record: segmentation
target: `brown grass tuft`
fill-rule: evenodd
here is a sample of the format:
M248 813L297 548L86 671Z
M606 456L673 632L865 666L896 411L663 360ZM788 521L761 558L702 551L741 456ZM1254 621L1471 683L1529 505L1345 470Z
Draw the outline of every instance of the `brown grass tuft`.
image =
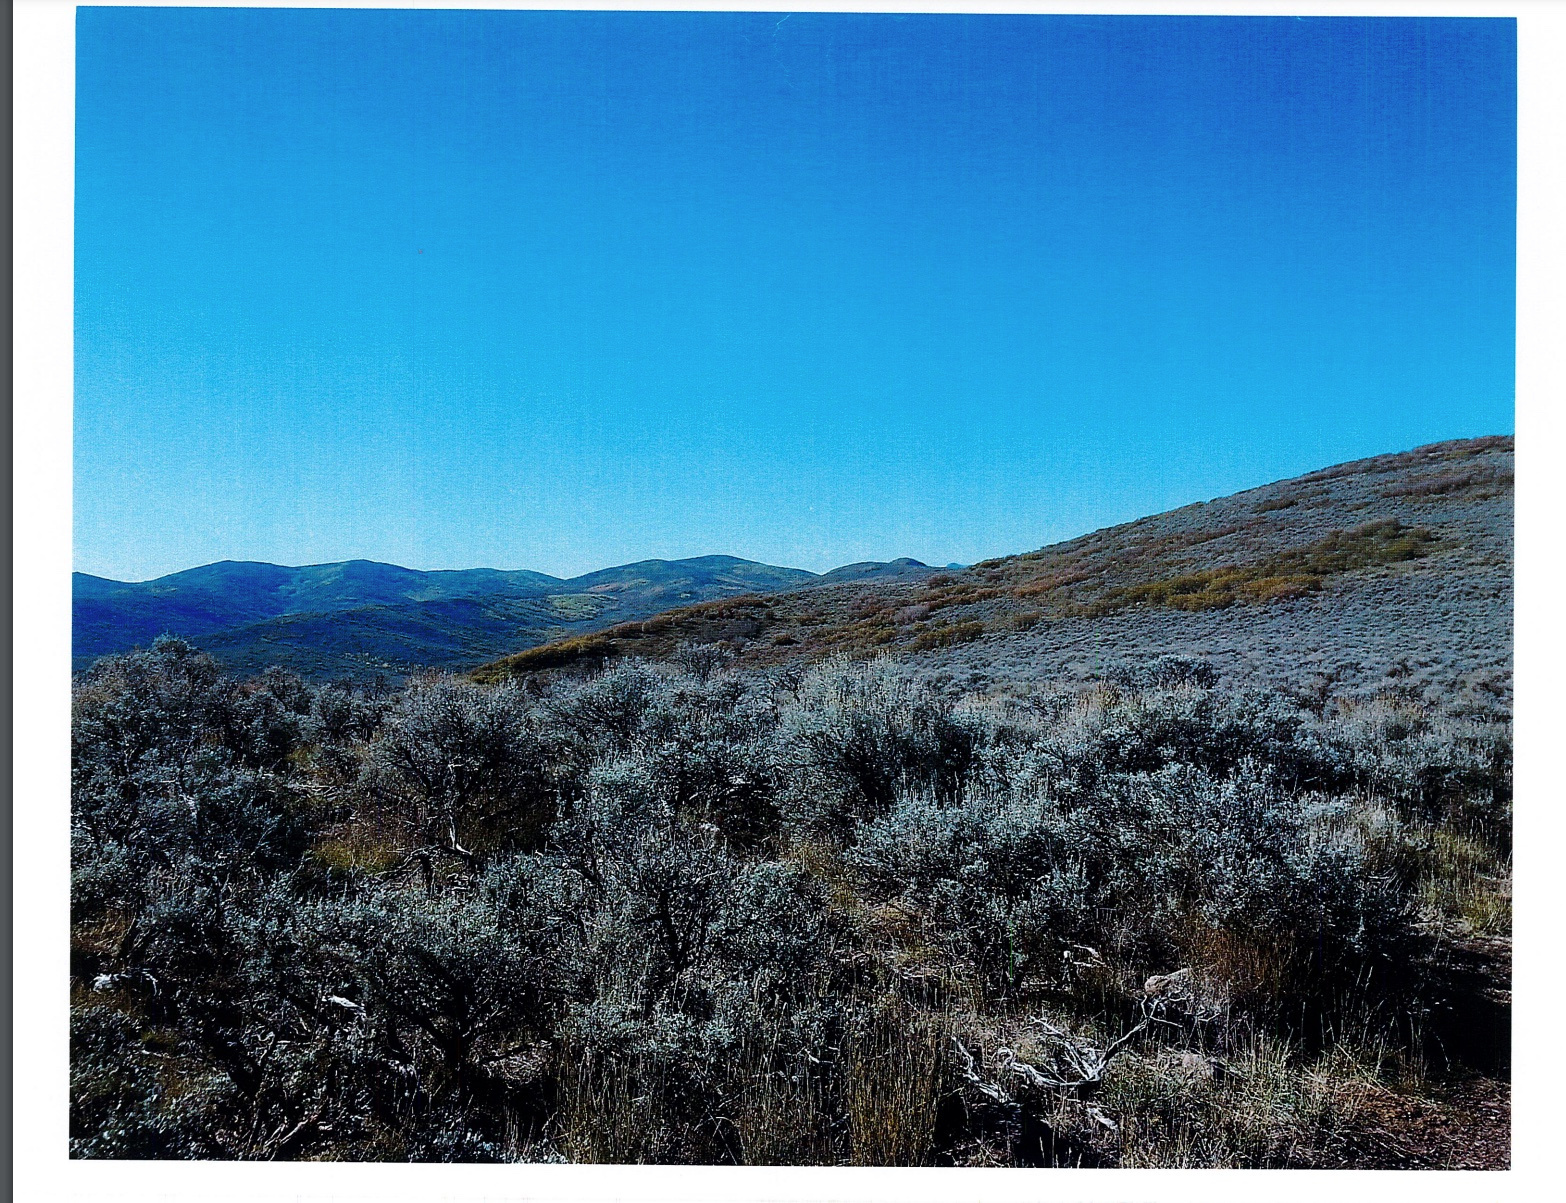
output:
M945 1090L947 1048L952 1036L948 1017L927 1012L899 999L883 1000L858 1030L851 1033L844 1048L843 1079L844 1108L848 1122L851 1164L863 1166L916 1166L928 1163L932 1150L938 1105Z

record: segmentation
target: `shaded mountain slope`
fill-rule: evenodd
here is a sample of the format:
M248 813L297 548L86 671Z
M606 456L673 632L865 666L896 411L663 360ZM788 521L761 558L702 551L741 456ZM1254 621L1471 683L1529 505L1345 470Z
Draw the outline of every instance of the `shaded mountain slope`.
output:
M910 578L922 579L937 571L919 561L907 558L900 558L885 563L872 561L854 563L840 567L822 575L817 584L835 584L874 578L880 580Z
M324 565L286 567L263 563L227 561L211 564L140 583L115 582L79 573L73 575L73 653L79 661L146 643L165 632L196 640L215 632L283 616L479 596L534 596L560 587L564 582L540 573L487 570L420 572L382 563L360 560Z
M1263 679L1300 690L1373 689L1431 690L1478 707L1510 703L1513 440L1495 437L1446 443L1350 463L1099 531L1034 552L907 580L885 578L707 603L520 652L476 671L481 680L588 665L621 655L666 656L682 643L727 642L745 663L761 666L840 653L915 653L928 672L971 688L1004 689L1008 681L1101 675L1164 653L1201 654L1232 679Z
M423 668L463 669L517 649L687 604L754 592L804 587L841 578L723 556L709 556L673 561L649 560L598 571L567 580L536 572L483 569L424 572L364 560L296 568L228 560L141 583L116 582L78 573L73 576L73 660L78 670L102 655L144 646L165 632L186 638L213 652L228 670L247 674L276 663L311 678L384 675L395 678ZM914 560L860 564L836 571L858 578L918 576L932 571Z
M547 639L590 627L594 619L613 605L607 598L579 595L548 595L541 597L450 598L434 601L290 615L210 633L194 641L232 672L248 676L276 664L309 679L386 677L393 680L424 668L454 668L480 662L520 639Z

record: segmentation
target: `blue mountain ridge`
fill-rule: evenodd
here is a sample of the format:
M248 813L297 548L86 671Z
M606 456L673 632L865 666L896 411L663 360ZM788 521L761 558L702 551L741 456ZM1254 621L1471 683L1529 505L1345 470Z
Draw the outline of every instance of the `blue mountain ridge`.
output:
M935 570L913 559L849 564L824 574L718 555L675 560L650 559L564 579L537 572L488 569L422 571L366 560L294 567L246 561L220 561L143 582L119 582L83 573L73 573L73 668L84 669L100 656L146 646L162 634L176 635L210 651L231 671L248 673L276 664L313 679L383 675L395 679L421 669L458 669L555 638L646 617L673 607L755 592L778 592L873 578L924 575Z

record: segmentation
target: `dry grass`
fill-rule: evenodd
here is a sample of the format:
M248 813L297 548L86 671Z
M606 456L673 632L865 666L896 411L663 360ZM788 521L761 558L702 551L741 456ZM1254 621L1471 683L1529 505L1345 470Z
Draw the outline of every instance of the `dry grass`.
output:
M584 662L601 661L614 655L618 649L614 640L609 634L594 633L569 638L526 650L475 670L471 676L480 683L496 683L511 677L552 669L572 667Z
M374 823L359 821L342 827L320 840L310 852L310 858L322 868L345 873L361 873L375 875L391 871L403 861L407 851L396 834Z
M638 1089L637 1077L626 1060L592 1056L583 1052L567 1041L561 1049L561 1104L558 1116L558 1143L569 1161L600 1164L630 1164L647 1162L652 1151L652 1136L658 1125L651 1096Z
M848 1123L851 1164L866 1166L915 1166L928 1163L932 1152L938 1106L946 1085L946 1051L952 1035L948 1017L931 1013L896 999L883 1001L845 1043L843 1062L843 1105Z
M1340 1049L1302 1065L1289 1047L1272 1036L1249 1036L1223 1058L1169 1050L1125 1057L1113 1065L1098 1102L1119 1126L1109 1140L1118 1164L1126 1168L1172 1168L1305 1167L1320 1163L1324 1154L1355 1121L1377 1084L1373 1073Z
M1511 898L1511 877L1509 867L1495 852L1473 837L1442 827L1424 830L1414 841L1422 862L1417 883L1417 896L1424 918L1465 934L1488 936L1510 935L1512 919Z
M555 1143L569 1161L599 1164L642 1164L679 1162L694 1159L708 1164L722 1159L716 1131L698 1126L669 1097L670 1083L663 1068L630 1051L593 1049L580 1042L568 1023L556 1050L558 1109L553 1121Z
M747 1034L734 1061L730 1098L725 1108L737 1135L740 1162L749 1165L825 1164L834 1160L830 1128L832 1114L822 1075L803 1053L785 1047L782 1018L776 1017L759 1032Z
M1481 496L1494 496L1513 487L1513 474L1492 468L1481 468L1466 472L1444 472L1418 478L1413 481L1384 489L1381 495L1389 498L1406 497L1417 498L1436 497L1459 492L1474 492Z
M1367 853L1367 871L1394 874L1412 886L1423 924L1459 936L1509 936L1511 932L1511 870L1509 846L1452 823L1433 824L1400 818L1389 804L1373 798L1358 805L1351 820ZM1376 706L1376 716L1384 721L1398 721L1398 712L1384 702Z
M1198 967L1200 979L1209 985L1209 993L1223 1001L1249 1006L1282 997L1289 987L1298 964L1297 949L1277 932L1261 938L1194 920L1187 924L1183 940L1185 964Z

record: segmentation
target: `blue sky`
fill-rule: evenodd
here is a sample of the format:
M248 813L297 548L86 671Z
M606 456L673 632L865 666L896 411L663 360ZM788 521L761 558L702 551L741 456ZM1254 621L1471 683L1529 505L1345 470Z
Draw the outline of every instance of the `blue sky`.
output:
M1513 429L1515 33L1513 21L113 9L78 10L75 563L79 570L136 580L223 558L308 563L363 557L423 568L491 566L569 574L642 558L723 553L814 569L908 554L938 564L1024 551L1095 528L1363 455Z

